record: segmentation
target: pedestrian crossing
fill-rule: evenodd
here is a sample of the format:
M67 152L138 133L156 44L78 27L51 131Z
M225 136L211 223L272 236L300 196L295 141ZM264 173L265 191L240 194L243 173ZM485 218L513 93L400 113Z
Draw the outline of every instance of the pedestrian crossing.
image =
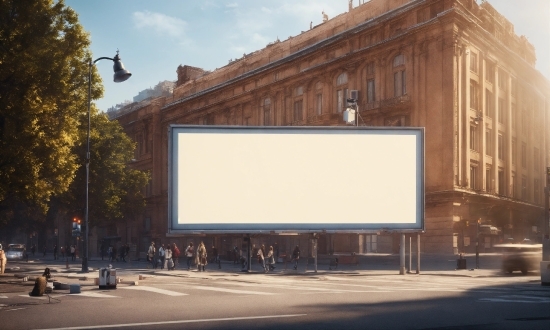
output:
M503 303L512 301L530 303L550 303L550 289L545 289L531 283L522 278L518 279L504 278L489 278L433 277L414 277L402 278L379 276L349 277L341 277L327 276L296 278L265 276L260 277L244 278L237 280L214 280L202 281L195 279L186 279L167 277L143 281L144 285L119 285L116 290L104 290L84 288L79 294L64 294L54 293L52 297L64 299L108 299L128 297L147 297L151 295L156 295L174 297L201 296L208 292L215 294L247 296L301 295L324 294L383 294L415 291L446 294L462 294L469 293L479 301L484 302ZM31 297L26 294L3 294L0 298L4 301L13 297L44 300L48 297Z

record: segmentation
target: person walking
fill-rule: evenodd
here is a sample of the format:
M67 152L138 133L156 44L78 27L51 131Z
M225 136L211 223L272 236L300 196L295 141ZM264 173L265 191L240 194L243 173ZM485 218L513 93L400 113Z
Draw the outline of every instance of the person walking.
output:
M194 253L194 249L193 244L191 241L185 251L186 256L187 260L187 264L188 270L190 270L193 258Z
M34 243L31 248L32 256L34 257L36 250L36 246Z
M172 256L174 264L173 268L171 269L175 269L179 264L179 261L180 251L176 244L177 243L173 243L172 248Z
M43 257L47 256L46 255L47 249L45 244L43 247Z
M300 257L300 250L298 245L297 244L293 251L292 256L292 260L294 263L294 270L297 270L298 262L298 261Z
M161 245L158 252L159 252L159 261L161 270L165 269L164 268L165 256L165 249L164 244L161 244Z
M119 251L121 261L126 262L125 257L126 259L126 246L124 243L120 248L120 253Z
M0 244L0 274L4 274L6 266L7 260L5 253L3 249L2 244Z
M56 244L55 243L53 250L54 260L55 260L59 259L57 258L58 248Z
M274 270L275 266L275 256L273 246L270 246L266 258L266 262L267 266L266 268L266 272Z
M205 267L207 264L207 254L205 246L203 242L201 242L197 250L198 263L198 267L199 271L205 271Z
M155 262L154 262L156 250L154 241L153 243L152 241L151 244L148 249L147 256L147 261L151 263L151 267L154 268L154 266Z
M62 245L60 248L60 251L62 259L65 259L65 249Z
M258 262L261 264L264 271L267 271L265 262L264 253L265 249L265 245L261 245L257 252Z
M74 245L71 245L70 250L71 256L71 260L74 261L75 261L75 257L76 249Z
M171 270L172 266L173 267L172 252L170 244L167 244L166 248L165 249L165 267L167 270Z

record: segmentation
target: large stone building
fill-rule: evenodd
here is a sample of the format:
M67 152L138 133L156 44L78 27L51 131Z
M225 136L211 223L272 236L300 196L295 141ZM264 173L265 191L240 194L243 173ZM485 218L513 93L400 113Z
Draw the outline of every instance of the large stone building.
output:
M535 68L535 50L525 37L516 35L512 24L487 2L478 3L474 0L371 0L284 41L277 40L264 47L211 72L185 65L177 68L177 84L171 96L158 98L127 111L111 114L137 143L135 168L152 172L152 179L146 190L148 206L144 215L129 228L121 229L123 239L131 241L144 251L151 239L164 242L178 240L183 244L195 238L167 238L168 128L171 124L281 126L296 125L328 126L345 125L342 116L349 90L359 90L360 125L425 127L425 187L426 193L425 228L421 246L423 251L450 253L472 250L479 232L481 248L487 249L502 239L539 239L544 229L544 191L548 153L547 118L550 99L550 83ZM394 233L380 233L376 235L347 235L321 236L319 252L395 252L400 242ZM237 244L234 237L212 237L212 242L225 250ZM262 238L268 243L276 242L286 251L298 238Z

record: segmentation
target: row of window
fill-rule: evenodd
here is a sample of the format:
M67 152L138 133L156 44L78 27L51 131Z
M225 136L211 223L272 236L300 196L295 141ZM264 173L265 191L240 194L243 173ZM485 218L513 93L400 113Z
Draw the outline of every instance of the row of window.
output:
M497 68L495 64L489 61L485 61L485 80L491 83L494 83L495 74L498 69L498 87L503 90L506 90L508 83L507 84L508 75L504 71ZM470 55L470 71L479 74L480 61L478 61L478 55L473 51ZM511 90L512 94L515 94L516 88L516 84L514 79L512 79Z
M492 192L502 195L507 195L506 190L504 170L500 169L498 171L498 182L496 187L492 174L492 167L488 167L484 170L486 171L485 182L485 191ZM518 197L523 200L529 200L528 191L529 191L528 180L526 176L522 176L521 181L520 192L519 190L520 195L518 196L517 193L515 173L513 173L511 177L510 187L511 197L515 198ZM470 180L469 185L470 189L475 190L480 189L479 170L477 164L472 164L470 167ZM541 180L538 178L533 178L533 199L535 203L540 204L542 200Z
M395 57L393 61L393 76L394 88L393 93L394 97L399 97L407 94L406 81L405 56L401 54ZM336 111L341 114L347 106L347 98L349 97L348 80L348 74L344 72L337 77L336 82ZM367 104L376 102L376 85L374 75L374 62L370 62L366 67L367 76L366 87L366 91L365 95ZM293 121L299 121L303 120L303 86L299 86L293 89ZM314 107L316 116L324 114L323 103L323 94L322 92L323 84L319 81L315 86L315 103ZM272 101L270 97L263 100L263 125L269 126L273 125L271 113L272 111Z

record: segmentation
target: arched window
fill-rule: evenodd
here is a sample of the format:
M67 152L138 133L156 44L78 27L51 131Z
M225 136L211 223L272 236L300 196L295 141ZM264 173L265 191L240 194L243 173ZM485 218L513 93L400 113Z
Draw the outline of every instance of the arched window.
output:
M337 101L337 110L339 113L343 112L343 111L346 106L346 100L348 96L348 90L347 85L348 81L348 77L347 73L344 72L337 77L336 85L337 85L336 97Z
M263 114L264 126L270 126L272 125L271 116L271 100L268 96L268 98L265 98L263 102Z
M394 88L394 97L398 97L406 94L406 82L405 59L405 55L401 54L394 57L393 64Z

